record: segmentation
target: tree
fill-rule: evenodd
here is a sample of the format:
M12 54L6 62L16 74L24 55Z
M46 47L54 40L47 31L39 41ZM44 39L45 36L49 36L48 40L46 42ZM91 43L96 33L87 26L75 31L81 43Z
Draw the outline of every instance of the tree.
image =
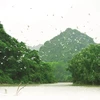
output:
M72 59L71 61L70 59L68 66L69 66L67 70L69 70L72 74L73 81L74 83L83 84L100 84L100 44L94 44L96 45L91 45L88 47L84 49L79 53L75 55Z
M30 50L30 49L26 47L25 43L21 42L19 42L14 38L10 36L5 32L2 24L0 24L0 83L21 83L19 82L28 83L47 83L56 81L54 80L51 67L46 63L40 60L40 58L38 54L38 51L34 50Z
M66 71L67 66L68 67L67 63L61 62L49 62L50 66L51 65L53 72L55 78L57 82L67 82L72 81L71 77L72 79L71 74L69 71ZM65 66L66 66L66 67L65 68Z

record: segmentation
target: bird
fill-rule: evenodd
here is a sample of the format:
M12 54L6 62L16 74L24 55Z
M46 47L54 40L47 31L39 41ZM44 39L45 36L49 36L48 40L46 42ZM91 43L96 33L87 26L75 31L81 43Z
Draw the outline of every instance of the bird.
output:
M43 33L43 31L40 32Z
M86 34L86 32L83 33Z
M54 29L57 30L57 28Z
M27 27L27 31L30 26L28 25L27 25L28 29Z
M22 30L21 33L23 33Z
M60 17L63 18L63 16Z
M62 30L60 30L60 33L62 33Z
M89 23L89 21L86 22Z
M97 37L94 38L97 39Z

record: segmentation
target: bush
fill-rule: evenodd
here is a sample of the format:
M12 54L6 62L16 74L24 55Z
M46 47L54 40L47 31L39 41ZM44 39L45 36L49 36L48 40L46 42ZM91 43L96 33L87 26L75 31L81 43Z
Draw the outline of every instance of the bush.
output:
M69 67L68 69L72 74L73 81L74 83L83 84L96 84L96 85L100 84L100 44L94 44L96 45L91 45L87 48L83 49L81 52L74 56L72 60L71 59L68 65Z

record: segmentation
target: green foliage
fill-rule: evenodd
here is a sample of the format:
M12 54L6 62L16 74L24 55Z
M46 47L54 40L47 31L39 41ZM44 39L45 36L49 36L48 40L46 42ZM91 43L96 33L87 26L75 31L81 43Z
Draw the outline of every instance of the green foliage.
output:
M90 45L90 44L94 44L94 43L93 39L86 35L87 34L82 33L77 30L73 30L69 28L63 32L59 35L50 40L51 41L46 41L43 46L40 47L39 53L40 57L43 61L52 62L57 62L61 61L59 62L63 61L65 62L69 60L76 54L84 48Z
M4 25L0 24L0 83L21 83L19 82L28 83L43 83L54 82L54 78L52 73L52 69L51 68L48 64L41 61L39 55L38 56L38 51L34 50L32 50L28 49L24 43L23 42L19 42L14 38L13 38L6 33L3 28L3 26Z
M74 83L83 84L97 84L95 85L99 84L100 86L100 44L94 44L96 45L91 45L88 47L84 49L79 53L73 57L73 59L69 62L69 66L68 70L72 73L73 81Z
M79 52L84 48L88 47L90 44L94 44L94 43L93 39L86 35L87 34L82 33L77 30L69 28L63 32L59 35L55 37L49 41L46 41L43 46L41 46L39 51L40 59L44 60L42 61L50 62L52 63L52 67L54 67L54 74L57 80L58 78L58 81L70 81L71 79L71 73L67 72L66 71L67 66L68 68L67 63L68 61L72 59L73 56Z
M71 73L68 71L66 71L67 66L68 67L67 63L61 62L49 62L52 67L54 76L56 80L56 81L61 82L67 82L65 81L69 82L72 81ZM66 67L65 68L65 66L66 66Z

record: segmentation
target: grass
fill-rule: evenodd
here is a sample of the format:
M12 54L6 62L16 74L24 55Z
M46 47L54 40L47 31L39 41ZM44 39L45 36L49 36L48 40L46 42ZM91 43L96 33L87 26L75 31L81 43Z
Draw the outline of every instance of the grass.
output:
M71 85L74 86L78 86L89 87L100 87L100 85L96 85L92 84L94 85L86 84L78 84L75 83Z
M40 83L32 83L32 84L27 83L27 84L22 84L22 83L18 84L16 82L15 84L0 84L0 87L4 86L5 87L7 86L7 87L10 87L11 86L12 87L12 86L18 87L19 85L23 87L23 86L38 86L41 85ZM70 84L70 85L67 85L67 81L66 84L64 84L64 86L85 86L85 87L100 87L100 85L76 84L76 83ZM65 82L64 82L65 83Z
M14 84L0 84L0 87L5 86L10 86L8 87L12 86L11 87L13 86L17 87L20 85L16 83ZM26 86L24 85L31 86L36 86L41 84L34 83L32 84L21 84L20 86Z

